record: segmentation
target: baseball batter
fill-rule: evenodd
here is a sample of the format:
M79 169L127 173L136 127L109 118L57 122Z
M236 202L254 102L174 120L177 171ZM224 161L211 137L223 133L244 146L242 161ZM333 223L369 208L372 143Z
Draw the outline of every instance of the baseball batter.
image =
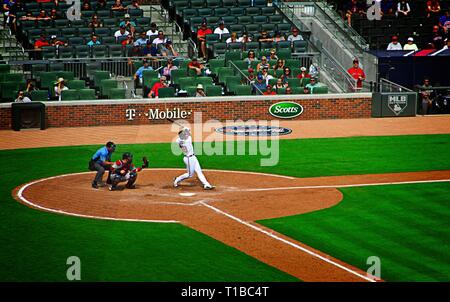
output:
M210 190L215 188L207 180L203 173L200 165L198 160L195 155L189 128L185 128L178 133L178 137L176 141L179 146L184 154L183 160L187 168L187 172L175 178L173 186L178 188L178 184L182 181L193 176L195 171L197 176L203 185L204 190Z

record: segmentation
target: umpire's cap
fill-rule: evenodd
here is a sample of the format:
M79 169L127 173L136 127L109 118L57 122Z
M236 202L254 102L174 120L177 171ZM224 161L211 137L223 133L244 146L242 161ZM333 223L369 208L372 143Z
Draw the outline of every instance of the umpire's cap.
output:
M111 148L113 152L115 150L116 146L114 142L110 141L106 143L106 147L109 148Z

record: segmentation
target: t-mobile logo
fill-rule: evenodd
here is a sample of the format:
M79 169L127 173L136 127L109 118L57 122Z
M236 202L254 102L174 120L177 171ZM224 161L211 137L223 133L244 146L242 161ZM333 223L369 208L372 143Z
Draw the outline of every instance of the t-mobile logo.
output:
M381 0L367 0L367 5L368 7L367 12L367 16L368 20L372 21L375 20L381 20L382 16L381 5Z

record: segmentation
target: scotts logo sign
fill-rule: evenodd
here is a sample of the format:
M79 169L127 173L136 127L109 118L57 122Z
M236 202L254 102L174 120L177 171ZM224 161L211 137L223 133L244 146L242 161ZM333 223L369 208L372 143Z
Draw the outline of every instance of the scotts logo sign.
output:
M269 112L272 116L285 119L292 118L299 116L303 111L303 107L300 105L294 102L289 102L285 101L287 102L281 102L273 104L269 109Z

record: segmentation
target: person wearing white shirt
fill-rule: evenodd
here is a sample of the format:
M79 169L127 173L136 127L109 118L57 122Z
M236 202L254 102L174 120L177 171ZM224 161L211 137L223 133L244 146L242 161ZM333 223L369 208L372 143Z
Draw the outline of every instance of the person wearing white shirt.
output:
M410 38L409 36L407 44L404 45L403 50L417 51L419 50L417 46L414 42L414 40L411 36Z
M218 34L220 39L222 36L222 34L229 34L229 31L226 27L225 29L225 25L223 21L222 20L219 24L219 26L214 30L214 34Z
M159 30L161 31L158 31L158 36L151 42L156 46L158 46L158 44L165 43L166 43L167 39L164 35L163 31Z
M391 43L390 42L387 48L388 51L401 50L403 49L401 44L398 41L398 37L393 35Z
M179 136L176 140L176 142L184 154L183 160L187 168L187 172L175 178L173 185L174 187L178 187L180 182L188 178L193 177L195 173L202 184L205 190L210 190L215 188L207 180L203 173L200 165L198 160L195 155L189 128L184 127L183 130L179 131L178 136Z
M122 37L127 37L129 34L130 33L126 30L125 26L121 26L119 30L117 30L114 34L115 39L116 37L116 41L120 40L118 39Z

